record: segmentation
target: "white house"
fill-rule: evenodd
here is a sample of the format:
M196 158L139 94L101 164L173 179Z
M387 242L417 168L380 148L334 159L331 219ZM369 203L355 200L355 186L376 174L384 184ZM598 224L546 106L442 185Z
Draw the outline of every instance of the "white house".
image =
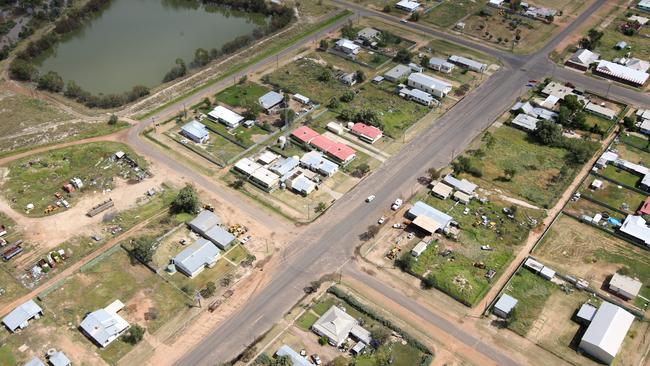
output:
M434 106L439 103L434 99L432 95L426 92L416 89L410 89L405 87L398 90L398 94L402 97L429 107L433 105Z
M448 59L449 62L456 64L460 66L476 72L483 72L487 70L487 65L465 57L456 55L451 55Z
M409 75L407 84L411 87L428 93L439 98L443 98L453 89L451 84L441 80L422 73L413 73Z
M191 245L183 250L172 259L172 262L179 271L191 278L195 277L205 269L214 266L220 256L220 250L210 241L201 237Z
M39 317L43 315L43 309L32 300L28 300L28 301L20 305L14 309L8 314L3 318L3 324L10 330L8 331L14 332L18 329L22 329L28 326L29 320L41 318Z
M107 346L120 336L124 332L129 328L129 323L117 313L126 306L119 300L116 300L106 307L89 313L83 320L80 325L82 332L99 346L103 348Z
M435 57L433 57L429 59L429 63L428 65L431 69L447 74L451 73L455 67L455 65L443 59Z
M594 70L594 73L617 81L635 86L641 86L645 84L650 75L645 72L639 71L629 67L605 60L601 60Z
M620 232L628 236L636 241L649 247L650 247L650 227L649 229L646 222L642 216L628 215L619 229Z
M357 320L340 308L334 305L327 310L311 327L312 331L320 336L327 337L330 344L337 347L347 340L350 336L369 345L371 340L370 332L360 326Z
M593 357L607 364L611 364L618 352L634 320L634 315L615 305L604 301L598 309L581 340L579 347L584 351Z
M244 117L234 112L229 109L222 106L216 106L212 111L208 113L208 118L212 120L223 124L230 128L234 128L238 127L240 123L244 120Z
M197 143L202 143L206 142L209 138L209 132L206 126L196 120L192 120L186 124L181 127L181 131L180 133L184 136Z
M609 282L609 290L617 294L626 299L632 299L636 298L642 286L642 284L638 279L615 273L612 277Z
M420 6L420 3L416 1L404 0L402 0L395 4L395 8L408 12L413 12L417 10Z
M334 49L348 55L356 55L360 51L361 47L355 43L345 38L340 38L335 44Z
M612 120L616 118L616 111L599 105L599 104L594 103L590 102L585 106L585 111L597 115L606 119Z
M535 131L537 127L537 123L539 122L539 119L522 113L516 116L510 123L515 127L523 129L527 131Z
M566 64L574 68L582 70L587 70L591 65L599 60L600 55L591 51L587 49L579 49L567 60Z

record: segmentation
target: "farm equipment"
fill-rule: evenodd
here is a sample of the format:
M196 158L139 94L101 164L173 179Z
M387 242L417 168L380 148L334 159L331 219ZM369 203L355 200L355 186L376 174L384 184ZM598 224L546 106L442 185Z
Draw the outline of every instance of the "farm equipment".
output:
M213 205L209 204L205 204L203 207L203 209L208 210L206 211L214 212L215 209Z
M239 236L246 233L248 230L248 229L240 224L232 224L228 229L229 232L234 235L238 237Z
M386 255L386 257L389 259L393 259L397 258L398 254L401 252L401 248L397 246L394 246Z
M44 213L47 214L48 214L57 210L58 210L58 207L54 205L49 205L45 208Z

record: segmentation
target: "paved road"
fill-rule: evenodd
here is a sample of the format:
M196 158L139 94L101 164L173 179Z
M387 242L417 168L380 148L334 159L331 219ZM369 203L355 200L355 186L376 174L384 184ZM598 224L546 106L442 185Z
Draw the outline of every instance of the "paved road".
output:
M177 365L209 365L232 358L259 335L275 324L302 296L302 288L322 274L335 271L342 267L353 254L353 250L359 243L359 235L380 216L386 212L391 201L398 196L406 197L414 193L416 178L424 174L427 168L447 165L455 155L463 150L473 138L486 128L516 100L528 79L539 79L554 72L577 85L598 91L606 90L610 85L600 80L558 69L553 72L553 65L546 58L547 53L607 0L599 0L540 51L531 56L516 56L484 47L469 41L415 24L410 27L495 55L503 61L505 67L456 105L430 128L418 137L334 205L315 223L311 225L281 254L285 264L268 284L253 297L236 313L211 333L196 347L188 352ZM239 197L232 197L232 193L165 155L139 138L137 134L146 127L146 122L140 124L129 136L129 142L140 152L194 180L199 184L238 203ZM413 301L405 297L396 296L393 289L374 283L377 290L435 323L441 320L421 307L413 307ZM625 88L612 85L609 95L637 105L650 105L648 98ZM515 364L512 360L488 344L480 344L475 350L500 363ZM475 339L470 338L454 329L452 324L447 324L452 335L472 347L476 345ZM269 218L254 207L245 209L253 218L268 222ZM275 60L273 55L243 72L250 72ZM180 102L157 115L167 115L179 109ZM378 197L370 204L363 203L363 198L373 193ZM367 15L367 10L346 6ZM303 44L297 44L283 54L298 48Z

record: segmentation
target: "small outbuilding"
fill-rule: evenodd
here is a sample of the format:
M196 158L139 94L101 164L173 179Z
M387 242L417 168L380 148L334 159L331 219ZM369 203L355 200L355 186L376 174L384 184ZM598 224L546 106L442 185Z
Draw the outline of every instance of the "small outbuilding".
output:
M512 311L515 307L518 302L518 300L507 294L503 294L499 300L495 304L493 307L493 313L498 316L505 319L510 315Z
M29 320L34 319L39 319L43 314L43 309L31 299L26 302L20 305L13 310L3 318L3 324L10 330L8 331L14 332L18 329L22 329L28 326Z
M601 188L603 183L603 181L599 179L593 179L595 180L591 183L590 188L596 190Z
M588 303L584 303L580 308L577 313L576 315L576 319L579 323L584 324L589 324L592 320L597 310L594 306Z
M411 250L411 254L412 256L417 258L418 257L428 248L428 243L424 241L420 241L419 243L415 245L415 247Z
M642 284L638 279L630 277L617 273L615 273L609 282L609 290L628 300L636 298L642 286Z
M450 186L441 182L437 182L433 187L431 191L434 196L444 200L448 198L452 194L453 190L454 189Z
M607 302L603 302L596 312L581 340L579 346L582 350L597 359L607 364L611 364L619 351L635 318L632 314L618 306Z

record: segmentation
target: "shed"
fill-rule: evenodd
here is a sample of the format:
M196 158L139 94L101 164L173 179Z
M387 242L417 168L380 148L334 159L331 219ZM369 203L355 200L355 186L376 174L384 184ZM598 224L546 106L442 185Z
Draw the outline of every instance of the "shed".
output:
M612 277L609 282L609 289L613 292L626 299L633 299L637 297L640 290L643 284L637 279L617 273L615 273Z
M599 179L593 179L595 180L591 183L590 187L595 190L600 189L602 187L603 181Z
M214 226L223 223L219 216L212 212L207 210L202 210L193 220L188 223L189 227L193 230L202 235L208 230Z
M257 161L261 164L267 165L273 163L279 157L278 154L272 152L268 150L264 150L264 152L263 152L258 156Z
M293 99L304 105L309 105L311 101L310 102L310 98L300 94L294 94L293 97Z
M445 213L432 207L421 201L417 201L407 212L406 217L413 220L420 216L426 216L434 220L440 224L441 229L445 229L453 219L452 217Z
M524 266L530 269L534 272L537 273L541 271L544 267L544 265L534 259L529 257L524 263Z
M380 84L383 80L384 82L384 77L380 75L375 76L372 80L372 83L376 84Z
M456 201L466 205L469 204L472 196L460 191L456 191L453 196L453 199Z
M443 178L443 182L449 185L458 191L471 195L473 194L477 187L477 185L472 183L465 179L460 180L456 178L450 174L448 174Z
M608 302L603 302L598 309L582 338L579 347L584 351L600 361L609 364L614 360L633 322L635 317L630 313L620 307Z
M415 245L415 246L411 251L411 255L414 257L419 257L428 247L428 243L424 241L420 241L419 243Z
M221 226L215 225L205 233L205 238L212 242L219 248L223 250L227 249L235 240L235 236L224 229Z
M542 268L542 269L539 273L540 276L548 280L550 280L555 277L556 271L546 266Z
M412 220L412 224L418 227L431 234L432 234L441 229L441 224L434 219L425 215L421 215Z
M70 366L71 362L69 358L61 351L57 351L53 353L54 354L48 356L48 360L51 365L54 366Z
M620 41L616 43L615 48L620 50L624 49L628 46L626 42L624 41Z
M44 314L42 308L31 299L26 302L20 305L14 309L8 314L3 318L3 323L11 332L15 332L18 329L22 329L28 326L28 322L32 319L37 319Z
M518 302L518 300L507 294L503 294L499 300L495 304L493 308L493 313L498 316L502 318L507 318L515 307Z
M354 355L358 355L365 349L366 345L363 341L360 341L355 344L355 346L351 349L351 353Z
M453 188L448 185L443 183L444 182L437 182L433 187L431 191L433 195L441 199L446 199L452 194L453 190Z
M281 103L284 99L283 95L274 91L270 91L258 99L259 104L267 111L273 108Z
M34 357L31 359L22 366L45 366L45 365L38 357Z
M332 121L326 125L326 127L327 129L332 132L338 135L340 135L345 131L343 125L342 125L339 123Z
M584 303L580 308L577 313L576 316L577 321L584 324L587 324L591 322L597 310L594 306L588 303Z

